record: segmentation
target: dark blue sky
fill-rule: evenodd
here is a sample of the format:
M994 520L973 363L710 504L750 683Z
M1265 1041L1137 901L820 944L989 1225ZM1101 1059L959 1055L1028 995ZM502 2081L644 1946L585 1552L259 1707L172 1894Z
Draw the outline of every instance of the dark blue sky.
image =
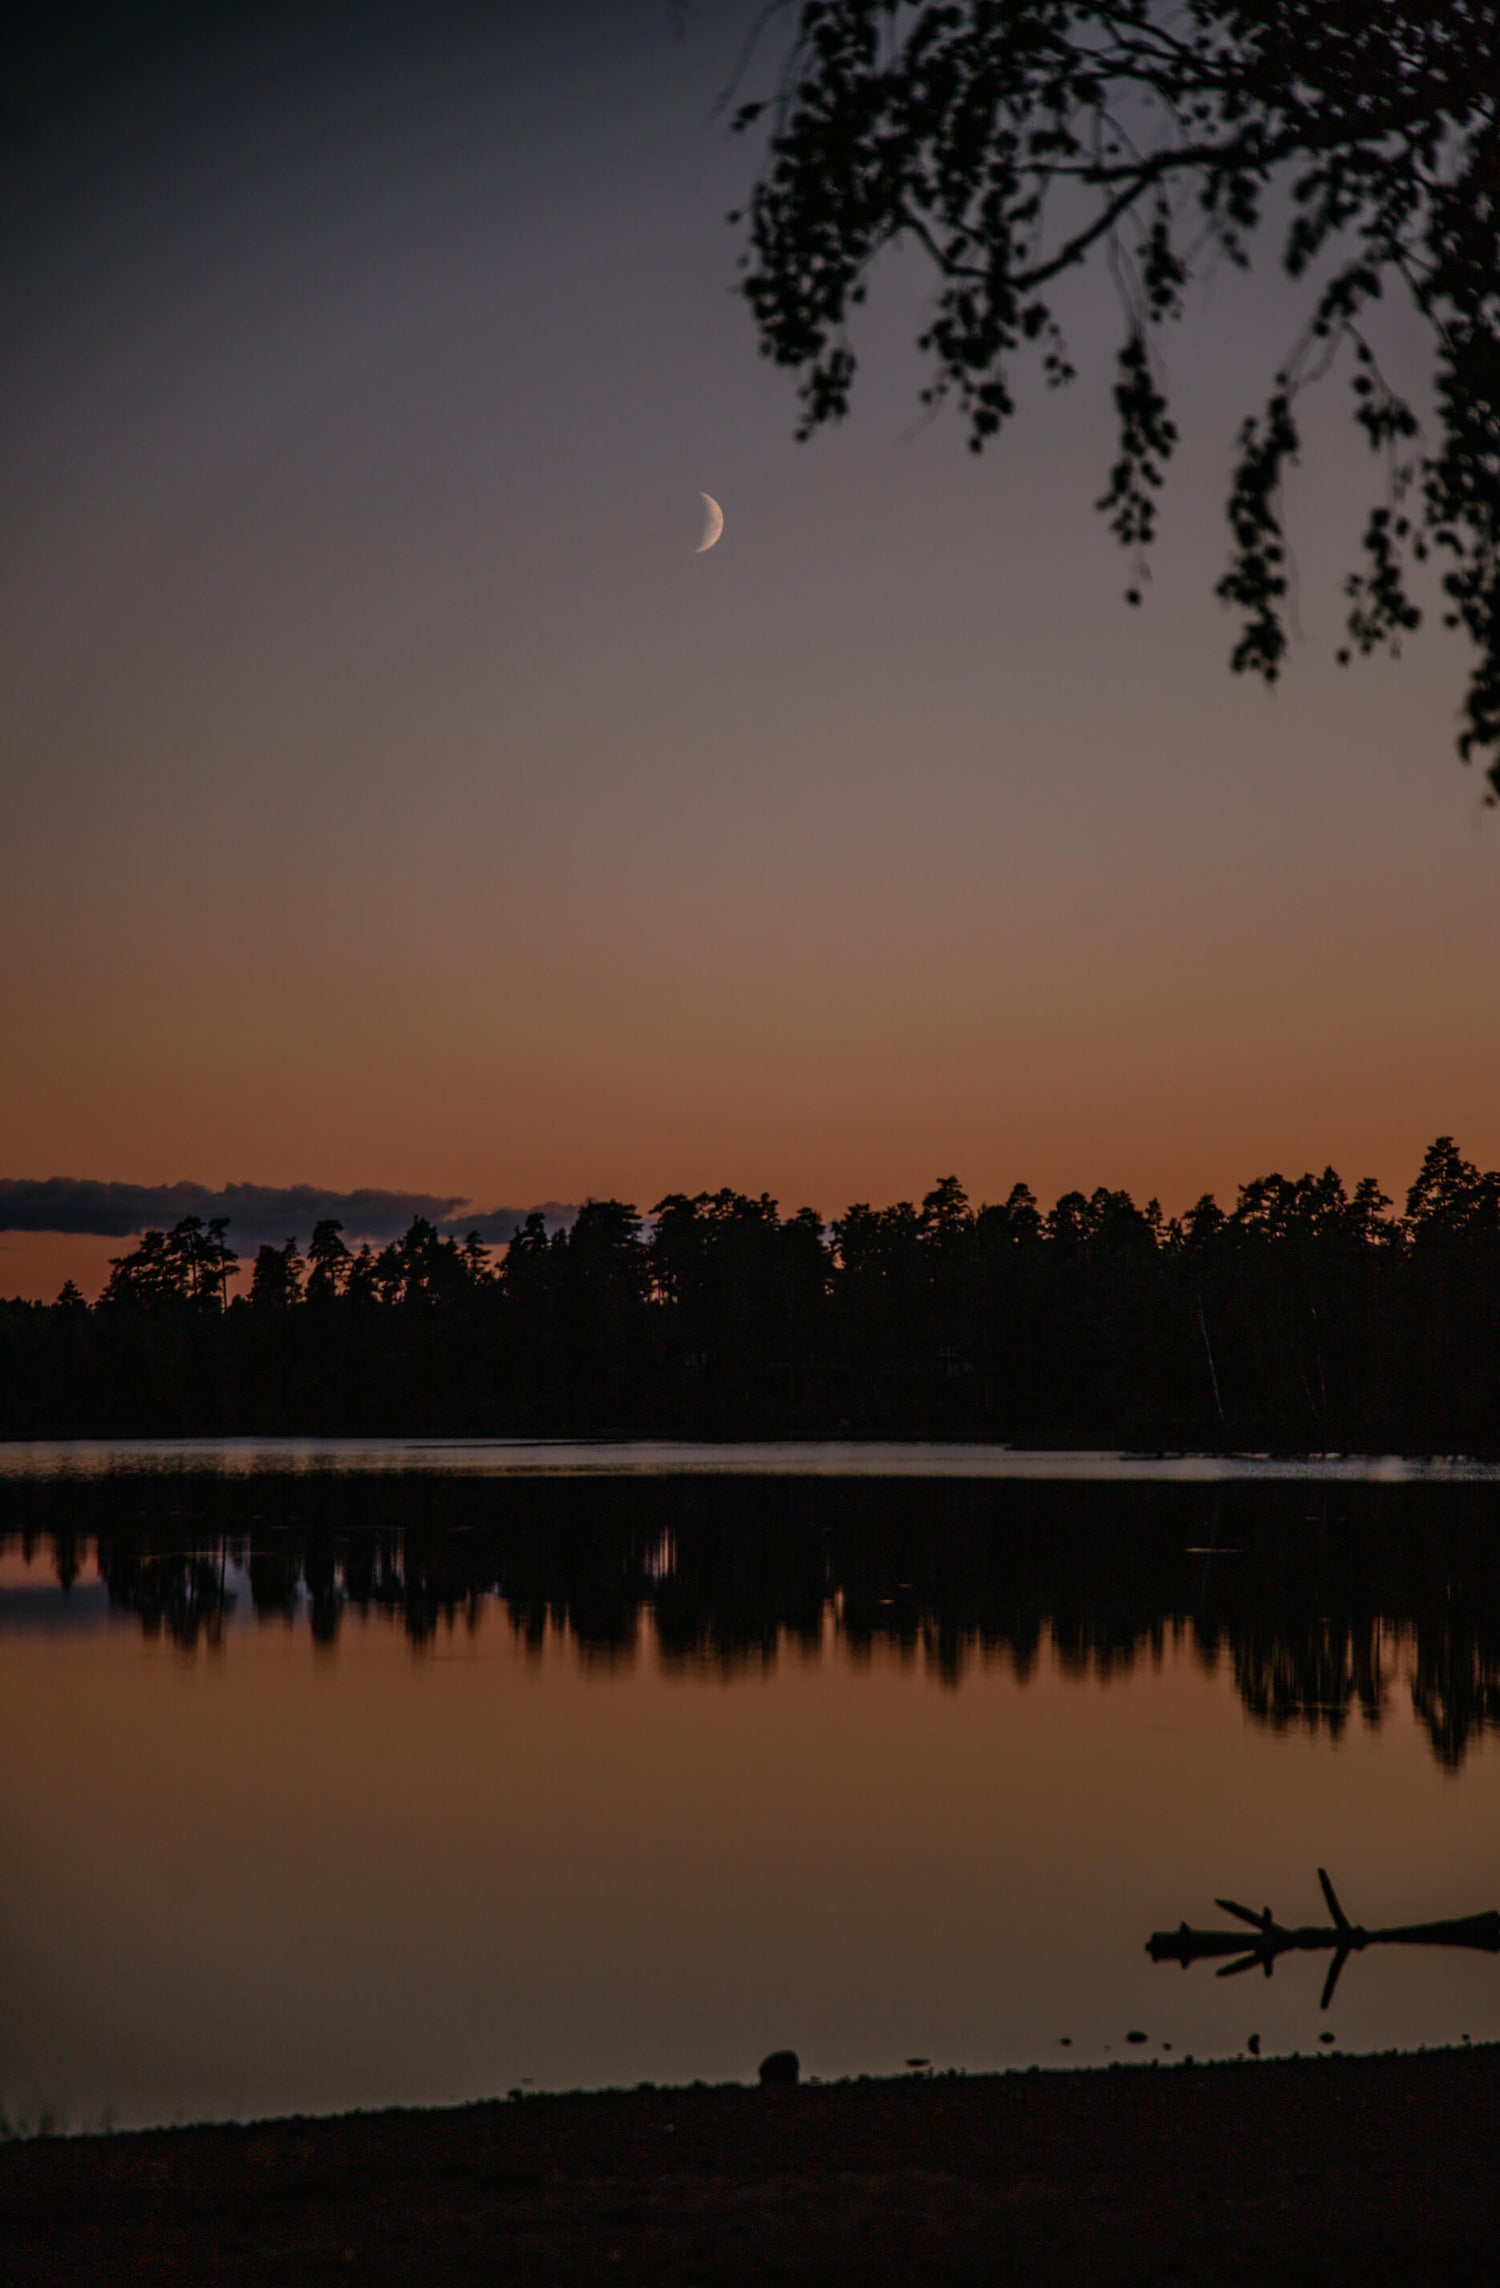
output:
M1185 436L1147 609L1124 609L1125 569L1091 507L1107 469L1110 308L1103 280L1076 289L1076 389L1038 405L978 464L954 421L917 422L919 264L892 262L871 303L852 421L799 448L792 381L758 358L726 224L755 158L712 118L752 9L552 3L481 10L116 11L49 19L15 63L0 212L12 338L0 379L1 1062L7 1177L375 1186L516 1201L733 1184L823 1206L912 1193L954 1168L978 1195L1109 1181L1167 1200L1326 1160L1401 1185L1440 1128L1487 1164L1500 1157L1496 837L1451 749L1461 661L1427 633L1400 667L1335 668L1340 581L1370 484L1335 389L1308 424L1329 449L1291 499L1305 641L1275 698L1226 675L1232 628L1213 600L1232 435L1295 332L1295 309L1275 278L1213 281L1166 354ZM725 538L699 558L700 486L724 503ZM1386 354L1414 378L1415 339L1393 319Z

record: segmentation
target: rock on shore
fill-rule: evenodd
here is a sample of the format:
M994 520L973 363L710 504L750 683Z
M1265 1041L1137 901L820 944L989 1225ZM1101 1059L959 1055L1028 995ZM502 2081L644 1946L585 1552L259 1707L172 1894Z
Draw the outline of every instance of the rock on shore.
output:
M1491 2283L1500 2238L1500 2046L1414 2055L875 2081L768 2089L740 2085L543 2096L464 2108L31 2141L0 2149L0 2278L33 2288L285 2284L606 2281L689 2288L742 2280L859 2283L866 2288L920 2281L1263 2283L1273 2265L1277 2283Z

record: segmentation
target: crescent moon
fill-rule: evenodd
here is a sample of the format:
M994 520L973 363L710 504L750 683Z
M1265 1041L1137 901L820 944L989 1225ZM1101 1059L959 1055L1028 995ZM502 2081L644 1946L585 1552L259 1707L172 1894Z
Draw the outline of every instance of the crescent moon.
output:
M705 505L706 517L704 531L695 553L702 553L712 548L721 537L724 527L724 514L717 501L705 492L699 494Z

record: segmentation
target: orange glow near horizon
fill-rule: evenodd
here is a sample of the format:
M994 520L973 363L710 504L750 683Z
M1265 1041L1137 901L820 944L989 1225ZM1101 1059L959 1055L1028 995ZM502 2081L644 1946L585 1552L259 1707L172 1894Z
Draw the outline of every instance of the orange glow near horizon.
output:
M667 19L570 0L532 27L385 28L353 49L325 24L339 97L316 123L288 95L308 65L231 14L197 76L152 65L80 52L55 85L0 222L18 346L1 386L20 447L0 471L7 657L0 863L2 1177L386 1187L463 1194L479 1206L733 1187L822 1211L917 1196L950 1171L979 1199L1109 1185L1176 1210L1273 1170L1374 1174L1398 1200L1435 1134L1500 1165L1500 826L1452 750L1468 655L1433 612L1403 660L1336 669L1342 588L1377 475L1344 433L1340 378L1307 398L1305 463L1287 497L1304 634L1274 695L1226 671L1234 627L1215 601L1232 430L1299 322L1274 266L1214 295L1165 346L1181 431L1146 608L1124 609L1125 567L1091 508L1111 459L1112 296L1083 289L1065 316L1080 377L976 461L955 421L912 427L924 277L898 258L877 281L852 419L799 448L791 379L762 360L731 286L750 145L701 132L745 29L733 10L679 42ZM96 1286L121 1243L0 1232L0 1295ZM1382 316L1382 367L1422 400L1422 343L1395 309ZM725 536L700 556L702 486L724 504Z

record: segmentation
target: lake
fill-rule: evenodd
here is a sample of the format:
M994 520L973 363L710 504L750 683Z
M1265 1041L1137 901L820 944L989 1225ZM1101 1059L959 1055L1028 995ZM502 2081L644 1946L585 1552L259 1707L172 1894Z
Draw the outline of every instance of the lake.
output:
M1147 1958L1151 1931L1230 1924L1215 1897L1322 1925L1321 1865L1356 1922L1386 1927L1500 1908L1500 1473L1467 1463L1009 1454L999 1448L694 1448L244 1441L221 1445L0 1447L0 2105L12 2123L88 2127L488 2097L519 2088L750 2078L767 2050L792 2045L814 2075L1076 2064L1313 2049L1326 2031L1346 2050L1500 2038L1500 1955L1451 1948L1375 1946L1351 1956L1325 2013L1323 1952L1225 1978Z

